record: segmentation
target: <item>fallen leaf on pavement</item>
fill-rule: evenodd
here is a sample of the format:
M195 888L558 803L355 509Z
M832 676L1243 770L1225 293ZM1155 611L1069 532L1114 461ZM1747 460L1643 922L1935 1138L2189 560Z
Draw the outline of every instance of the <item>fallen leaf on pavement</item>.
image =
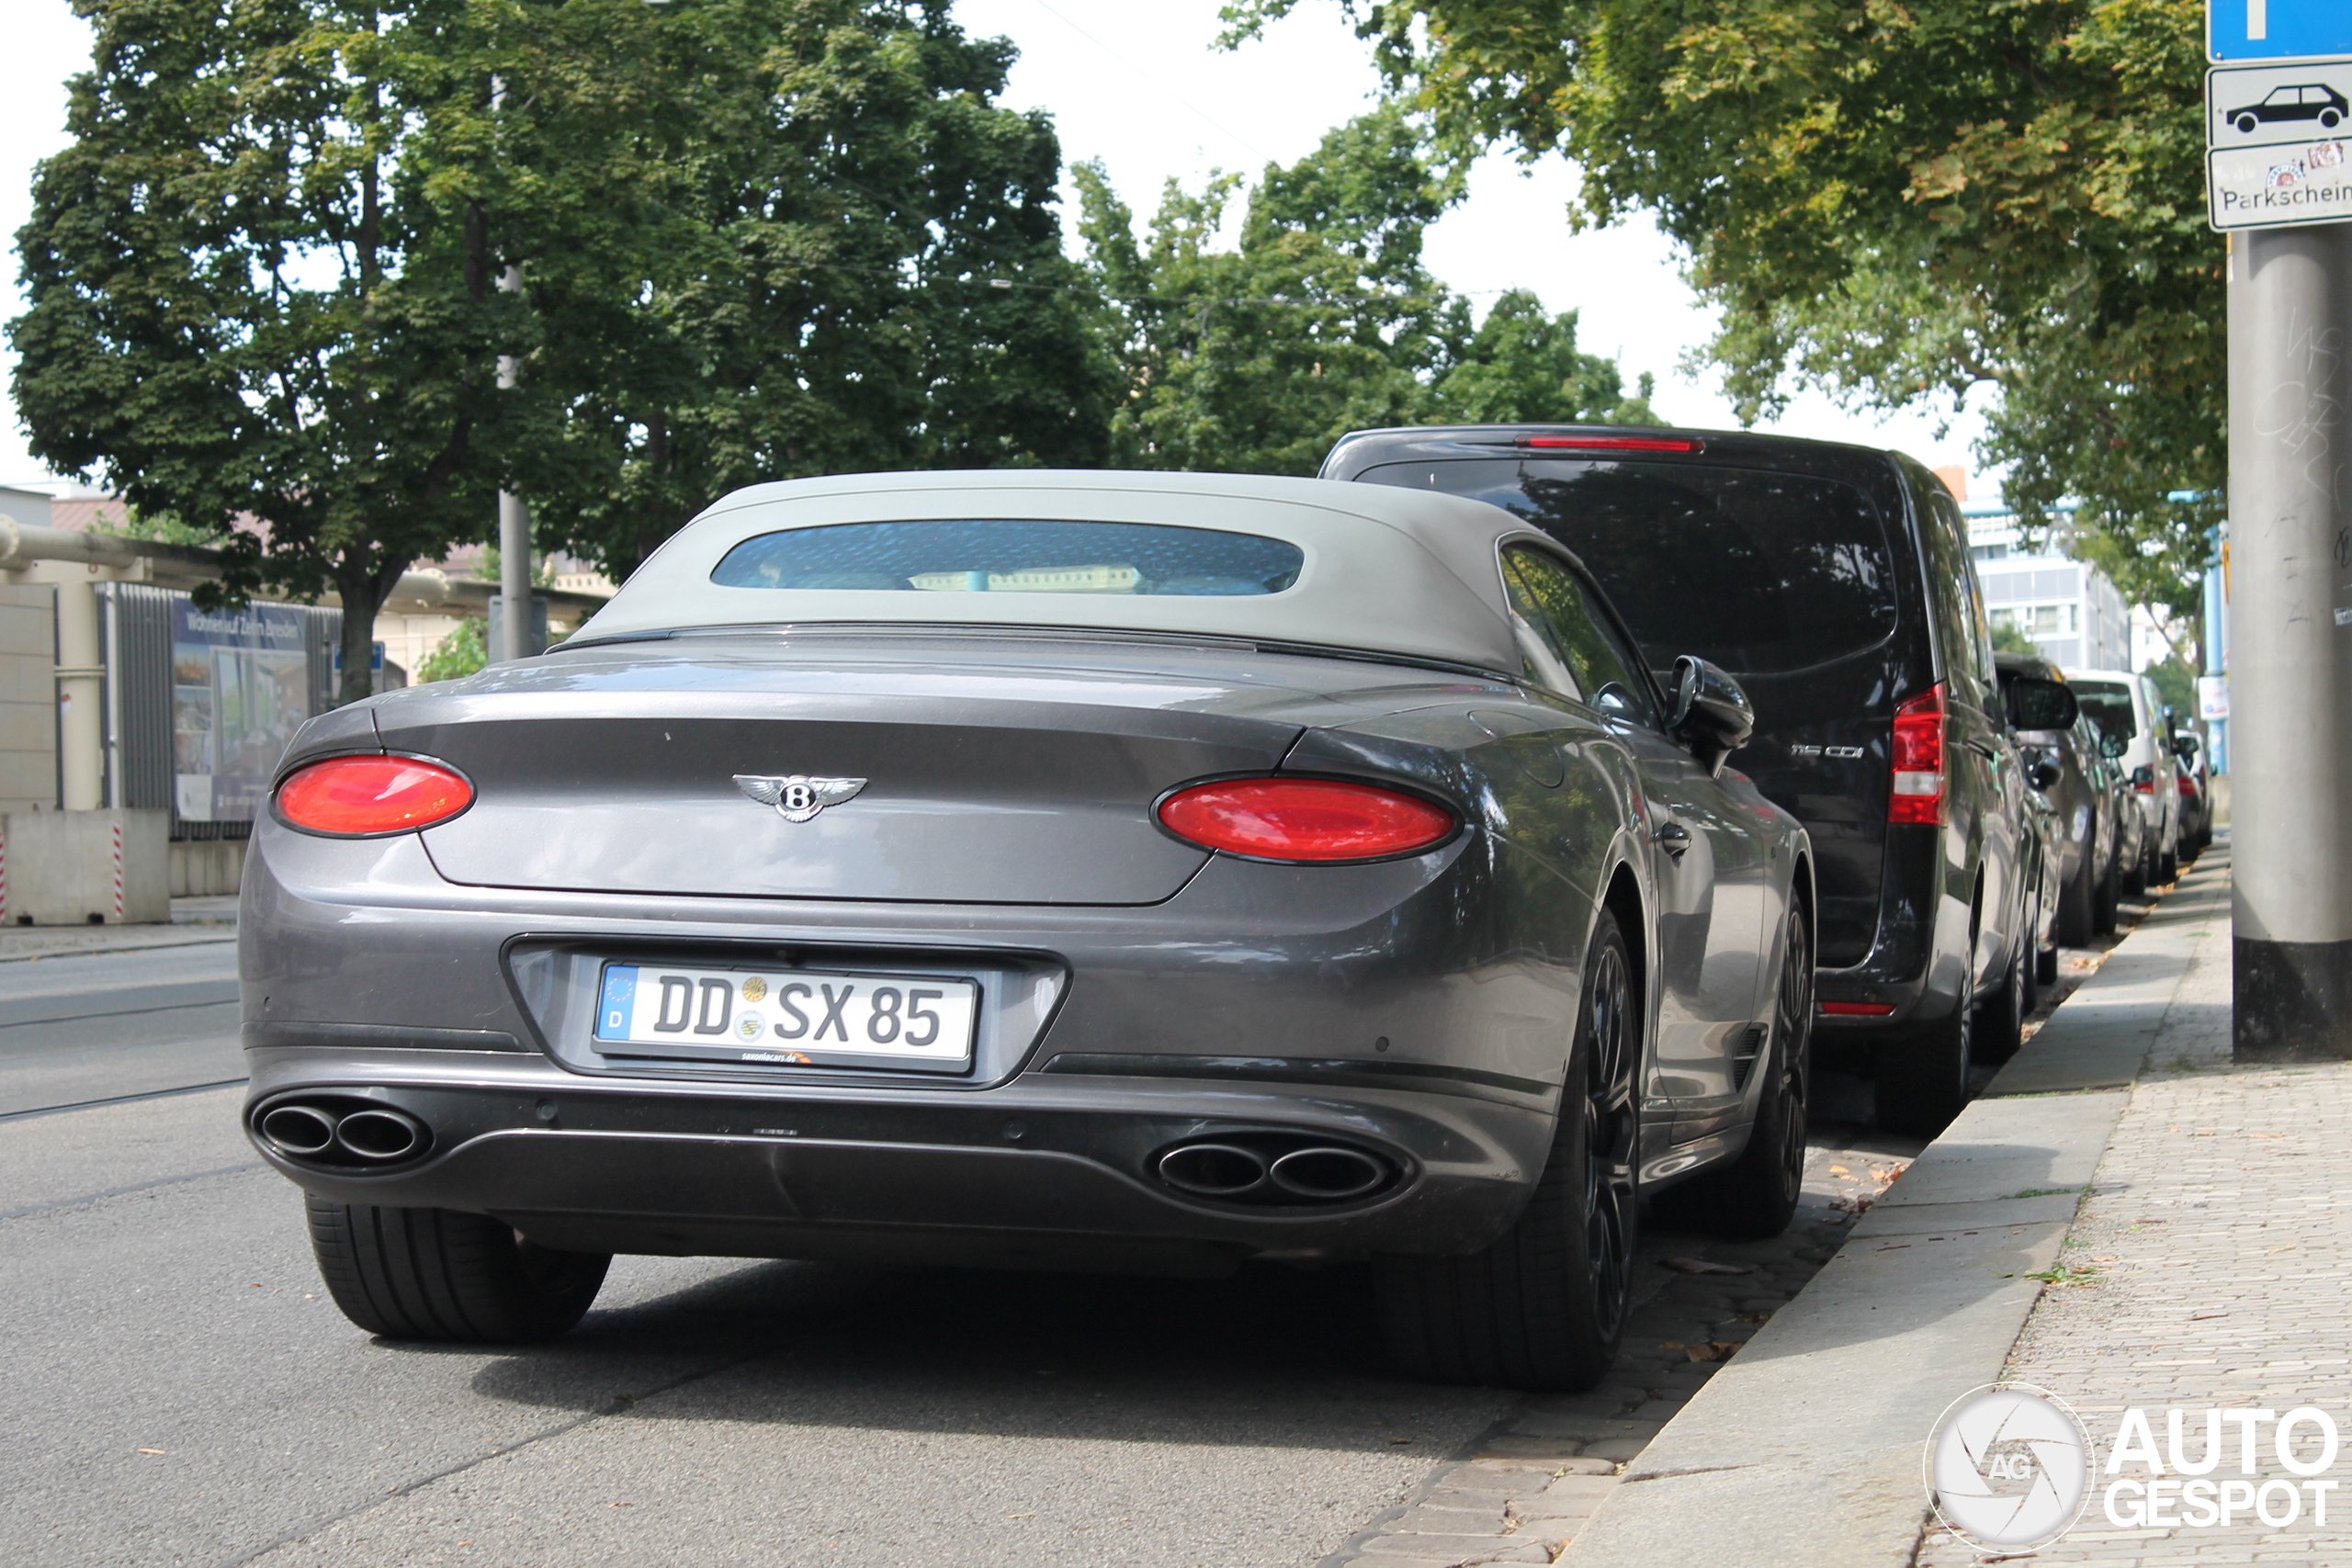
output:
M1745 1275L1758 1272L1757 1266L1747 1264L1730 1264L1689 1258L1668 1258L1660 1260L1662 1267L1683 1273L1696 1275Z
M149 1455L166 1455L166 1450L154 1448L141 1448L136 1450L139 1454Z
M1736 1343L1722 1342L1711 1342L1705 1345L1686 1347L1686 1355L1690 1362L1720 1362L1727 1359L1740 1348Z

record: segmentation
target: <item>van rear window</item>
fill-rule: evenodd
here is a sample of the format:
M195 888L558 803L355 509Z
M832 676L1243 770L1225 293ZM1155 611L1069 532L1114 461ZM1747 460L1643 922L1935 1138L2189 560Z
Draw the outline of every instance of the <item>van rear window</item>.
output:
M2101 731L2128 742L2137 737L2138 728L2131 693L2121 682L2082 680L2069 682L2079 705Z
M1574 550L1600 581L1656 666L1693 652L1736 674L1792 672L1875 648L1892 633L1898 619L1892 554L1877 510L1852 486L1807 476L1676 464L1510 457L1424 461L1377 466L1358 477L1364 481L1437 490L1486 501L1516 513Z

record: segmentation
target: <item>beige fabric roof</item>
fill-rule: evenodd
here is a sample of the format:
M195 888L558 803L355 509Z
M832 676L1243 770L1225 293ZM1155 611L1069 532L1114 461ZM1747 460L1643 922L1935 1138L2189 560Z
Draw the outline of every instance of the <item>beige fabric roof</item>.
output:
M838 476L749 487L722 498L662 546L580 631L581 638L677 628L752 624L898 623L1116 628L1254 637L1429 658L1509 672L1520 669L1496 557L1502 540L1544 537L1496 506L1448 495L1385 486L1274 477L1111 471L989 470ZM1277 594L1230 597L1136 596L1029 592L948 593L718 586L710 573L735 544L776 530L855 522L991 518L1128 522L1246 532L1295 544L1306 557L1295 585Z

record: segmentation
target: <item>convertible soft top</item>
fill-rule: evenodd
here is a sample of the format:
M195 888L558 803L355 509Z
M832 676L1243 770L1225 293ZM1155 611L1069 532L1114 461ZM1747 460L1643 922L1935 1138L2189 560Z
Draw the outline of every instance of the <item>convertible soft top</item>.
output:
M582 629L575 641L696 627L896 623L1101 628L1235 637L1397 654L1510 672L1521 667L1496 554L1506 539L1545 540L1500 508L1445 494L1297 478L1120 471L981 470L835 476L749 487L720 499L662 547ZM998 541L1019 536L1029 552L1019 569L986 558ZM1087 530L1088 523L1140 526ZM953 525L925 529L872 525Z

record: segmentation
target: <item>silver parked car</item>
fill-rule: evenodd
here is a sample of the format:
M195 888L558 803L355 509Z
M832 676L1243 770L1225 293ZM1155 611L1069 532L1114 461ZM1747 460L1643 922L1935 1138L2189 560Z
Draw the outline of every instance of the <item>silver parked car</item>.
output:
M1367 486L1228 476L1017 472L844 477L755 487L723 498L666 544L568 645L464 680L387 694L316 718L292 742L247 863L241 931L250 1137L304 1191L321 1271L353 1322L393 1337L492 1341L559 1335L583 1314L616 1252L1216 1273L1251 1258L1373 1261L1386 1339L1406 1372L1569 1389L1602 1376L1624 1323L1640 1197L1684 1182L1729 1233L1777 1233L1795 1206L1806 1122L1815 898L1805 832L1727 764L1752 724L1738 686L1696 659L1657 682L1577 561L1543 534L1475 501Z

